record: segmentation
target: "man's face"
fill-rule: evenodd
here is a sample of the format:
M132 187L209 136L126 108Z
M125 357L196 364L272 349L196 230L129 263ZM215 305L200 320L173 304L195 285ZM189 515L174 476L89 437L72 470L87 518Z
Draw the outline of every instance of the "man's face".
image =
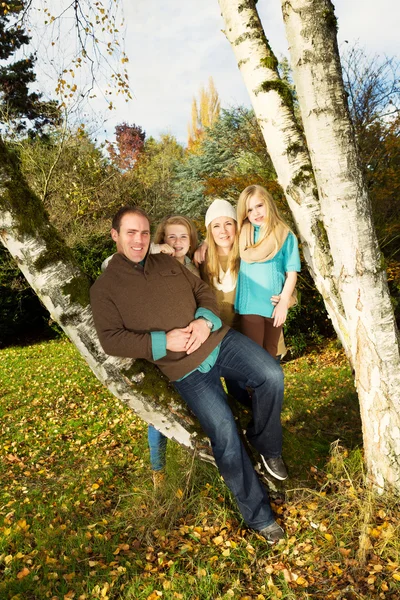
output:
M116 242L117 251L125 256L133 262L138 263L144 259L148 250L150 243L150 226L147 218L142 215L135 213L127 213L121 219L119 232L113 228L111 232L112 239Z

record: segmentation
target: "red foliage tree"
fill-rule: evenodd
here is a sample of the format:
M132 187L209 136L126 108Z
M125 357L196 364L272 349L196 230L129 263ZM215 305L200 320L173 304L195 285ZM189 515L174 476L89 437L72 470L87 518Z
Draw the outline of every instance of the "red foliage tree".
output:
M133 168L144 145L146 134L139 125L130 125L124 122L124 123L117 125L115 129L115 135L116 139L114 143L108 145L107 149L111 159L118 168L124 171L129 170Z

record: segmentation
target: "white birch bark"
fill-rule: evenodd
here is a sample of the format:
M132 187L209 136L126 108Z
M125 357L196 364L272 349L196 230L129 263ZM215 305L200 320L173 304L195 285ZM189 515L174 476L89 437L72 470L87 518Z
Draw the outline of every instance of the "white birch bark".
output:
M319 71L311 70L304 76L308 57L316 40L318 26L315 22L306 29L302 20L305 15L296 10L296 21L291 28L289 41L296 53L292 61L296 75L295 80L305 126L307 143L312 151L312 166L306 150L293 152L293 147L303 146L293 113L276 83L279 76L253 0L218 0L225 23L225 33L234 51L280 183L283 188L300 234L309 268L318 289L321 293L336 331L356 372L356 382L360 400L367 466L376 485L383 489L389 484L400 490L399 356L398 339L383 269L379 267L379 254L369 213L369 206L357 161L354 143L347 125L347 138L342 131L335 141L328 135L338 113L332 112L329 126L322 125L319 82L323 80L336 91L331 97L332 107L343 100L343 90L337 93L337 73L329 71L326 62ZM286 18L291 6L308 7L310 17L316 3L304 0L283 3ZM314 170L318 184L318 196L313 188L312 180L297 175ZM326 42L323 33L318 39L321 46ZM347 146L352 143L352 153L347 153ZM325 9L332 6L325 1ZM312 93L310 102L305 97ZM303 76L307 84L302 87Z
M383 487L388 483L400 488L400 362L398 334L388 291L385 272L381 264L380 253L373 225L368 193L360 166L343 83L336 37L336 21L331 0L284 0L282 4L294 78L310 155L318 190L322 217L332 253L333 263L332 270L345 312L349 337L348 347L352 358L362 417L366 462L376 484Z

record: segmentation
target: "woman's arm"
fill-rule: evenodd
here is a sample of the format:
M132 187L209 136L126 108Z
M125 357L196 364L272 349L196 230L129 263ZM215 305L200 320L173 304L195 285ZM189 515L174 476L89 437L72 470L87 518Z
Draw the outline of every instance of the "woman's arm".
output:
M198 267L204 262L206 257L208 246L207 242L203 241L198 247L194 253L193 260L194 264Z
M173 248L167 244L166 243L162 244L159 244L151 243L150 248L150 253L152 254L156 254L163 253L169 255L174 256L175 252Z

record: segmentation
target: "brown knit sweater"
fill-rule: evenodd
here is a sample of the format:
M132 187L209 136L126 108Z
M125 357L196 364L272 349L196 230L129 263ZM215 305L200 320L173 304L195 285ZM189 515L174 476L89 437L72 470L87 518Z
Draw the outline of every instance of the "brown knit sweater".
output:
M223 325L218 331L212 332L207 340L192 354L168 351L166 356L155 362L152 357L152 348L150 332L159 331L167 332L175 328L184 328L194 319L197 308L201 307L211 310L214 314L219 315L215 297L209 286L191 273L175 259L163 254L147 255L144 268L134 263L121 254L115 254L107 268L91 288L91 302L95 325L102 347L107 354L124 357L142 358L155 363L170 380L177 380L198 367L220 342L228 331L228 327Z

